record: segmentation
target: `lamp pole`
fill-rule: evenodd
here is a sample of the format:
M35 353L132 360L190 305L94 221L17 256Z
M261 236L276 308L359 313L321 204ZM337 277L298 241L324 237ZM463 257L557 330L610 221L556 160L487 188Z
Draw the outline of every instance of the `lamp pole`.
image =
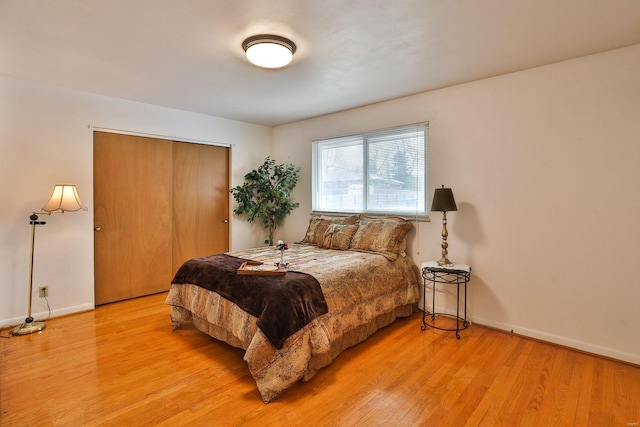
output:
M450 265L452 264L448 257L448 249L447 251L448 245L447 239L448 237L446 211L443 211L443 221L442 219L443 225L442 232L441 237L442 235L442 245L441 243L442 250L441 254L442 256L440 260L438 261L438 265L442 266L445 265Z
M43 330L46 326L46 323L41 321L35 321L31 315L32 311L33 274L35 235L35 231L36 225L45 225L46 221L39 221L38 214L34 212L29 218L31 227L30 261L28 308L28 314L24 323L16 327L11 330L11 335L24 335L29 334ZM40 212L43 214L51 214L47 212Z

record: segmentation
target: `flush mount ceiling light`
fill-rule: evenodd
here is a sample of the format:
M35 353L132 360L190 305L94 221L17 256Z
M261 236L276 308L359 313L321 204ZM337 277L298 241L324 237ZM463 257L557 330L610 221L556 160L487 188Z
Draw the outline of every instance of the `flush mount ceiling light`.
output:
M243 41L242 46L246 53L248 60L255 65L265 68L278 68L283 67L291 62L293 54L296 50L296 45L290 40L281 36L271 35L256 35L248 38Z

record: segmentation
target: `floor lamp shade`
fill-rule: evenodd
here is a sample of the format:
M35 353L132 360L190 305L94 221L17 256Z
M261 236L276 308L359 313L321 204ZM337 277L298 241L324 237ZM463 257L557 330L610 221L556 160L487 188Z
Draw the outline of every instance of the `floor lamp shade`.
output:
M448 244L447 240L448 236L446 215L448 211L457 211L457 207L451 188L445 188L443 184L442 188L437 188L434 193L433 201L431 211L441 211L443 215L442 242L441 246L442 250L442 256L438 263L440 266L447 265L451 265L452 263L448 258Z
M29 269L30 273L29 280L28 313L24 323L13 328L10 333L12 335L25 335L40 331L45 329L46 325L44 321L35 321L31 315L32 309L33 277L33 266L34 256L35 234L36 226L46 224L46 222L39 220L38 214L62 213L68 211L88 210L79 197L75 185L56 185L50 199L42 209L42 212L35 212L29 217L31 228L30 263Z
M75 185L56 185L50 199L42 209L45 212L61 212L70 211L87 210L87 208L82 202L79 196Z

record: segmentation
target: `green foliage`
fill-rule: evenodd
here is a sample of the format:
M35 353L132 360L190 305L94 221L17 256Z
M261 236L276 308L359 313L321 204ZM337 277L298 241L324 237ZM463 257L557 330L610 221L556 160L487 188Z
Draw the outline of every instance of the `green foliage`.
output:
M248 221L252 222L257 219L263 224L264 228L268 230L269 236L265 244L273 245L274 233L276 228L282 224L286 216L300 204L292 201L291 194L297 183L300 173L300 168L290 164L282 164L276 165L275 161L268 156L261 166L245 175L245 181L242 186L237 186L229 190L238 205L234 210L235 215L246 215Z

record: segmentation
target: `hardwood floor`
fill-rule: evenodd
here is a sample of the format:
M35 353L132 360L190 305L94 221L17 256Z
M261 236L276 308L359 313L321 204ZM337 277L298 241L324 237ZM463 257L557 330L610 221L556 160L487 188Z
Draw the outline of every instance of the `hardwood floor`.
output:
M440 425L497 426L533 425L584 426L628 426L640 423L640 368L474 325L457 341L453 333L420 329L420 316L399 320L356 347L347 350L309 382L299 383L271 404L263 404L243 359L243 351L218 342L196 330L190 323L172 332L164 293L99 307L94 311L49 320L43 333L0 340L0 424L4 426L193 425L222 426L302 425L307 426L436 426Z

